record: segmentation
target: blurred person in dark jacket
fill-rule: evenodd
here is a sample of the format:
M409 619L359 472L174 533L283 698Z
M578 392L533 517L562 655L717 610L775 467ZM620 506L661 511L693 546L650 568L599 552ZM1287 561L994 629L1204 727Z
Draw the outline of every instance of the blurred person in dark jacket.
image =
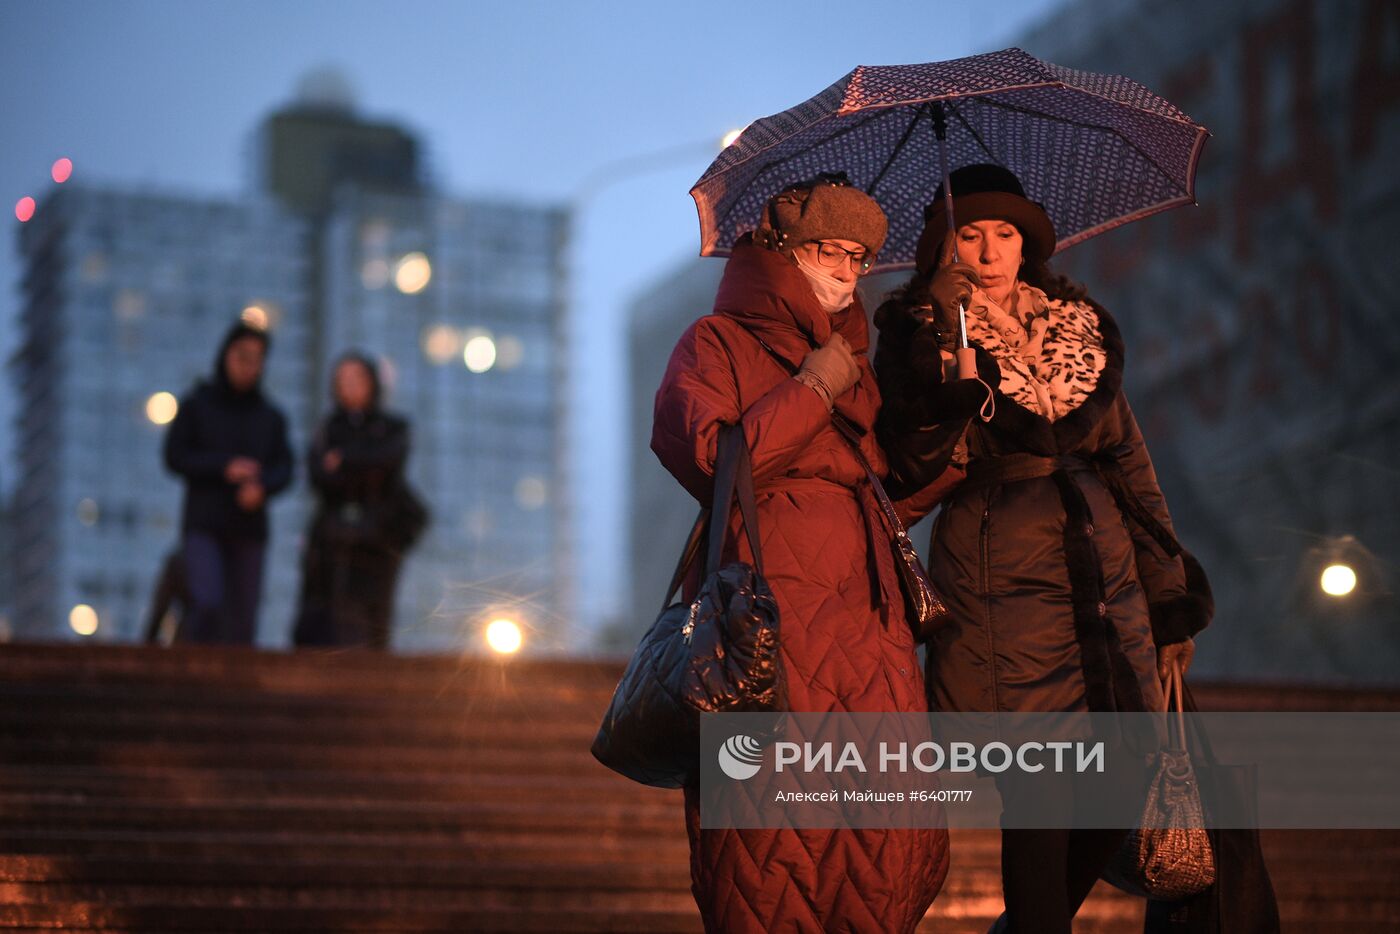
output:
M375 364L367 355L351 352L340 358L333 372L334 409L318 429L309 450L308 473L318 499L303 560L303 581L294 638L298 646L366 646L382 650L389 645L395 587L404 552L417 539L427 521L426 511L404 480L404 467L409 451L409 423L381 409L381 382Z
M267 501L287 487L293 472L285 416L263 396L260 384L269 343L267 332L239 322L228 331L219 348L213 380L200 383L182 401L165 439L164 456L168 468L186 480L182 525L182 550L189 602L180 632L181 641L251 645L255 640L265 552L268 538Z

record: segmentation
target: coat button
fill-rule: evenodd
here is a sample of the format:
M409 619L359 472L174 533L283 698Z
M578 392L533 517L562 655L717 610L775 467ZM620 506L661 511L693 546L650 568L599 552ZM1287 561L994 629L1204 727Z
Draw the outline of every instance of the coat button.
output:
M1107 607L1105 603L1101 601L1097 605L1097 612L1100 617L1105 617L1107 614Z
M1084 532L1087 537L1092 537L1094 533L1094 527L1092 523L1086 523L1084 527Z

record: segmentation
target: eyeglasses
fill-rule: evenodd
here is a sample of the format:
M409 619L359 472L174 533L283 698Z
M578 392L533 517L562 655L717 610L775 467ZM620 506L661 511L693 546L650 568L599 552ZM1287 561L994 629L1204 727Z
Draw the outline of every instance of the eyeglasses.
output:
M815 240L808 242L814 246L818 263L825 268L838 268L844 263L849 263L852 269L860 275L867 273L874 264L875 256L867 251L850 251L831 242Z

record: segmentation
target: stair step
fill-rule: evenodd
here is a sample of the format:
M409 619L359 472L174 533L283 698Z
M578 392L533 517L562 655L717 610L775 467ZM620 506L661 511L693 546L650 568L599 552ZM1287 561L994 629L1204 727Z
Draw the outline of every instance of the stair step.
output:
M370 775L331 771L230 769L221 771L177 768L116 770L99 767L10 766L0 769L0 801L13 794L19 801L39 794L89 801L142 798L188 803L218 799L234 802L284 797L306 797L329 799L441 802L492 800L547 795L555 801L596 802L601 800L656 801L680 807L680 791L642 789L605 769L588 770L563 783L551 775L376 772Z
M226 802L192 805L169 802L136 800L117 803L39 800L20 802L11 797L5 801L4 827L137 829L141 830L189 828L231 830L319 830L331 828L352 828L358 830L432 830L448 833L490 828L527 832L565 826L578 833L592 833L623 825L638 833L668 833L683 829L683 818L679 807L637 802L600 803L583 808L546 800L504 803L330 802L312 800L282 799L237 804Z
M310 740L298 743L253 741L236 745L173 739L155 739L108 744L92 737L33 736L0 736L0 762L29 766L45 765L124 768L175 767L210 769L258 769L366 772L418 770L464 774L546 774L570 776L582 773L613 774L593 758L586 743L533 747L526 745L496 748L369 745L319 746Z
M568 828L522 834L509 830L469 830L458 834L386 832L372 833L345 830L321 833L303 832L175 831L22 829L9 827L0 832L0 853L21 856L108 859L117 857L141 860L250 862L279 859L332 862L357 859L370 862L443 863L470 865L527 861L588 864L603 860L611 863L642 862L688 865L689 851L683 833L663 835L640 833L624 826L585 835L570 834Z
M622 667L620 662L388 656L367 652L277 653L240 649L6 645L0 653L0 931L616 931L696 932L701 926L689 890L688 853L680 793L639 787L601 767L587 751ZM1400 930L1400 831L1270 831L1261 834L1287 930ZM1001 909L998 830L955 830L949 880L919 931L983 934ZM1194 692L1206 710L1400 710L1400 693L1276 685L1200 684ZM1138 934L1144 903L1100 883L1075 922L1078 934Z
M98 902L61 905L0 905L0 930L16 929L154 932L193 931L250 932L416 932L556 932L560 934L603 931L644 934L688 934L702 930L692 902L684 912L603 908L571 911L554 908L537 908L444 910L413 908L386 910L329 907L265 908L229 904L205 907L169 906L113 906Z

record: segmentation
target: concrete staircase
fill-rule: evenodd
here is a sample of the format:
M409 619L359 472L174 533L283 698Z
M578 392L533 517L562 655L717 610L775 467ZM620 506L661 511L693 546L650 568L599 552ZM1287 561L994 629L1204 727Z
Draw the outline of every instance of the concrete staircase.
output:
M697 931L679 793L638 787L596 765L587 748L621 667L602 663L389 658L357 653L286 655L223 649L0 645L0 931ZM1400 833L1273 833L1264 838L1290 931L1391 931L1400 927ZM996 832L955 833L951 878L923 927L929 931L982 932L1000 910ZM1397 695L1222 687L1197 692L1214 709L1365 707L1397 710ZM1081 915L1085 932L1141 930L1142 904L1100 885Z

